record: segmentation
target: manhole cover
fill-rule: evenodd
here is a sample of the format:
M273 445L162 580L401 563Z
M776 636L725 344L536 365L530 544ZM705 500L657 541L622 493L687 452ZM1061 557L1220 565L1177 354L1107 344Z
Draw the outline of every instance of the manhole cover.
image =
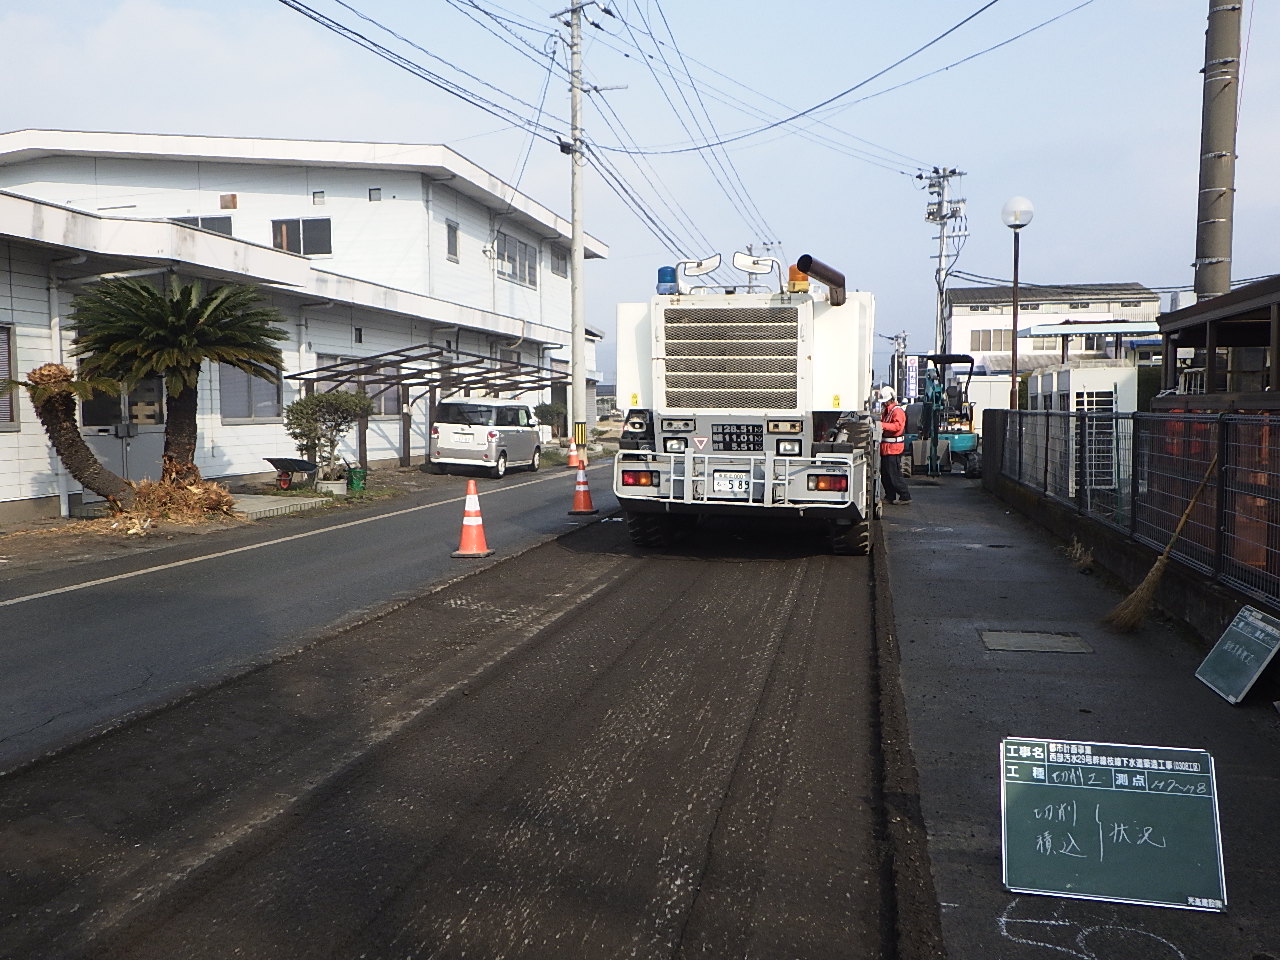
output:
M987 649L995 651L1031 652L1093 653L1092 648L1078 634L1010 631L981 631L982 640Z

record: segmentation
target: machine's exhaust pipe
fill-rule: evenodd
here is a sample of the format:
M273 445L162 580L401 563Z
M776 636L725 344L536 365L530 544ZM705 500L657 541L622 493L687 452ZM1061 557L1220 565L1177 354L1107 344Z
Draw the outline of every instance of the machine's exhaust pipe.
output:
M827 285L829 289L829 300L832 306L842 306L846 301L845 278L841 272L815 259L811 255L805 254L798 259L796 265L800 271Z

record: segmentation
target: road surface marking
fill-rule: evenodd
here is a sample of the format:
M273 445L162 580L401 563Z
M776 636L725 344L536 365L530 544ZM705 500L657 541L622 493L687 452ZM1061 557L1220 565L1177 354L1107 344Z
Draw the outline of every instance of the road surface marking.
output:
M267 547L273 546L425 510L465 502L465 494L453 498L334 525L315 530L160 565L0 601L0 608L151 574ZM488 495L560 478L562 474L549 473L541 477L487 491Z

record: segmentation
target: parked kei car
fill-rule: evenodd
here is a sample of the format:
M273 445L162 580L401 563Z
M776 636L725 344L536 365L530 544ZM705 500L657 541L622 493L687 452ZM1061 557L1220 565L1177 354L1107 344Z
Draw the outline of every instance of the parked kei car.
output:
M444 400L437 405L430 429L429 463L436 472L446 472L450 466L478 467L488 469L493 478L501 478L509 468L522 467L535 472L539 466L541 453L538 423L529 404L524 401L469 397Z

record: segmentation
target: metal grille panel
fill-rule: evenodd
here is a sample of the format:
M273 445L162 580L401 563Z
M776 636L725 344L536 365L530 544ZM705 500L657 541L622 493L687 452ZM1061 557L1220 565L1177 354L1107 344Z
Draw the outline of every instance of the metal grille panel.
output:
M666 347L667 357L733 357L794 355L793 341L755 340L713 341L702 340L674 341L668 340Z
M667 356L665 362L667 406L680 409L730 408L751 410L794 409L798 401L798 310L794 307L747 307L728 309L680 308L664 311L663 330Z
M759 390L669 390L667 392L667 404L674 409L713 409L720 408L774 410L790 410L796 408L797 391Z
M792 357L715 357L715 364L725 375L738 374L788 374L794 379L797 366L796 359ZM669 384L673 374L684 373L705 373L709 368L708 357L692 357L690 358L668 358L666 365Z

